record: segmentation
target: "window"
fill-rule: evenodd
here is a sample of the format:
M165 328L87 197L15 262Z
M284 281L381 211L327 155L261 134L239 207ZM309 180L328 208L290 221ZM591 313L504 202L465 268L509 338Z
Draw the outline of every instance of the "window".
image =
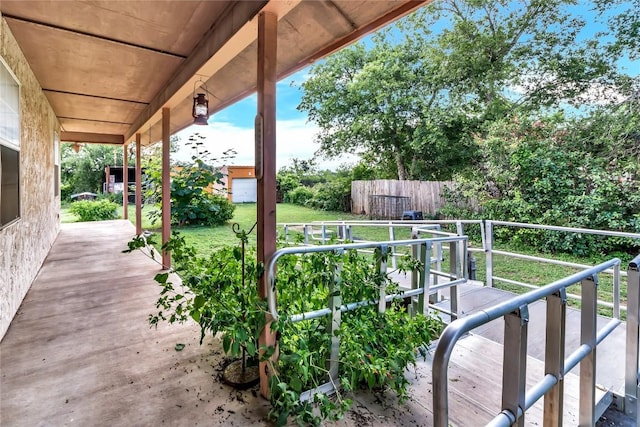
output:
M19 102L20 90L18 82L0 58L0 228L20 218L20 125Z
M54 197L60 196L60 139L58 133L54 131Z

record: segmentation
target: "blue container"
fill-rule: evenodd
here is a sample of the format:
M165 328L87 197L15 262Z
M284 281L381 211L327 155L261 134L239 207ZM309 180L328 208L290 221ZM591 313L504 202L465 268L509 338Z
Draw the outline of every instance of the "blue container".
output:
M403 211L401 220L422 220L423 216L422 211L410 210L408 211Z

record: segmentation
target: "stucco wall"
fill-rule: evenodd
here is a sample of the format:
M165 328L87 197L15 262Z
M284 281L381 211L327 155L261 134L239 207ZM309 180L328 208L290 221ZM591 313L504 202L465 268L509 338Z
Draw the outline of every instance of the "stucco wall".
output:
M40 268L59 231L59 198L54 195L54 132L59 131L59 124L50 106L5 21L0 16L0 56L17 78L20 85L21 137L20 163L21 219L0 231L0 339L4 336L23 299Z

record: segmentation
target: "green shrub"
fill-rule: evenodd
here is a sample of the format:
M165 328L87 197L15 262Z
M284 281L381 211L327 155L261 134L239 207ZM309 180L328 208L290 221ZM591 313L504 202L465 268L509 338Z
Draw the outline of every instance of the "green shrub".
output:
M94 201L85 200L74 202L70 205L69 210L71 213L79 217L80 221L95 221L117 219L118 217L117 211L118 205L107 200L100 200Z
M304 206L313 198L314 194L313 190L307 187L300 186L285 194L284 201L290 203L298 205Z
M542 119L522 118L494 123L483 139L479 140L482 155L469 177L458 179L458 187L465 191L447 194L448 206L439 213L452 216L461 214L454 209L464 208L468 195L480 205L482 217L488 219L569 227L609 230L636 233L640 232L640 169L638 160L628 154L637 143L636 134L640 120L637 113L619 109L564 123L559 115ZM531 247L543 252L590 256L616 252L636 255L640 246L638 239L598 236L545 230L502 228L496 232L496 241L523 247Z
M60 192L61 202L64 202L69 200L71 195L73 194L73 188L71 184L66 183L62 183L60 187Z
M101 201L102 200L106 200L114 203L118 205L118 206L122 206L123 202L123 194L121 193L105 193L100 196Z
M173 169L170 188L171 200L171 219L172 223L179 226L190 225L203 225L212 226L224 224L232 218L235 207L224 195L211 193L213 186L222 184L223 174L217 169L207 164L202 160L194 156L191 163L179 165ZM161 184L161 170L157 164L149 164L146 169L147 178L146 183L148 190L146 194L147 198L156 201L156 207L160 208L162 199ZM153 209L147 214L154 224L161 216L161 210Z
M346 178L336 178L332 180L324 183L317 184L314 188L315 193L313 197L309 202L310 206L321 210L332 211L350 212L351 208L351 180Z

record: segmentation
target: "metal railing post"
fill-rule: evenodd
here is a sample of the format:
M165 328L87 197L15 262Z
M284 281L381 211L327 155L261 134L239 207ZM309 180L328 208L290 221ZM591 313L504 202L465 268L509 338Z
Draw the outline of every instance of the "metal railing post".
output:
M639 324L640 312L640 255L629 263L627 271L627 310L626 341L625 382L625 389L624 410L625 414L635 417L640 413L638 397L638 381L639 359L640 345L639 347L640 328Z
M341 312L340 308L342 304L341 287L342 280L341 275L343 260L341 259L336 265L334 272L334 278L329 298L329 307L331 311L330 323L329 328L331 336L331 342L330 357L328 363L329 376L330 380L335 387L340 386L337 384L339 369L339 350L340 338L337 332L340 327L341 321ZM335 252L342 257L344 250L340 249Z
M486 283L485 281L487 287L493 287L493 264L492 260L493 240L493 224L491 220L487 220L485 224L486 225L485 240L485 248L484 246L486 269Z
M436 245L435 250L436 266L436 270L438 271L442 271L442 262L444 258L442 246L444 245L440 242L437 242ZM431 258L429 258L427 262L431 263ZM435 280L436 280L436 276L434 276L434 283L436 283Z
M380 281L379 286L379 294L378 309L380 313L384 313L386 310L386 282L387 264L388 250L389 248L386 244L379 246L380 256L377 262L378 269Z
M307 245L309 244L309 231L308 227L310 227L309 225L305 224L303 224L304 240L304 244Z
M426 243L422 243L419 250L420 254L420 260L423 266L419 279L419 286L424 290L418 297L418 303L417 312L421 314L425 314L425 307L429 306L425 303L425 298L427 302L429 297L430 277L430 267L431 247L431 242Z
M566 328L566 289L563 288L556 293L547 297L546 302L546 333L545 356L545 375L550 374L557 378L557 382L544 396L544 408L543 423L544 427L553 427L562 426L563 416L564 378L564 371Z
M466 258L463 253L467 251L468 240L466 245L459 245L458 248L458 259L460 262L465 258ZM456 232L458 236L463 236L464 234L464 226L462 222L457 220L456 225ZM462 271L466 271L467 267L466 263L462 264L461 263ZM467 278L469 277L468 274L465 274L464 277Z
M464 244L457 245L457 242L452 241L450 244L450 274L457 279L461 277L460 270L463 265L460 258L457 257L461 254L457 250L459 246L464 248ZM454 285L449 288L450 312L451 310L452 316L451 321L452 321L458 318L459 296L458 290L458 286Z
M581 304L581 346L588 346L592 350L580 361L579 426L584 427L593 426L595 422L595 387L596 383L595 374L596 367L597 301L597 276L592 276L581 281L581 295L582 299Z
M323 223L321 226L321 230L322 236L321 240L322 244L326 244L326 225Z
M419 285L420 275L421 273L419 268L413 267L411 274L411 289L417 289ZM411 247L411 255L414 260L421 260L420 255L421 254L420 245L414 243ZM419 305L414 298L411 299L412 305L411 303L412 311L412 315L416 313ZM414 226L411 231L411 239L419 239L418 232Z
M526 407L525 403L526 391L527 335L528 330L529 314L527 305L523 305L517 310L504 316L505 321L504 344L502 409L508 411L512 414L515 421L512 425L523 427L525 418L524 413ZM520 417L517 416L521 413Z
M389 225L389 240L391 241L395 241L395 227L394 229L393 224L390 220ZM397 268L397 262L395 252L392 247L392 267L393 269Z
M613 317L616 319L620 319L620 265L616 264L613 268L613 306L614 304L613 311Z

